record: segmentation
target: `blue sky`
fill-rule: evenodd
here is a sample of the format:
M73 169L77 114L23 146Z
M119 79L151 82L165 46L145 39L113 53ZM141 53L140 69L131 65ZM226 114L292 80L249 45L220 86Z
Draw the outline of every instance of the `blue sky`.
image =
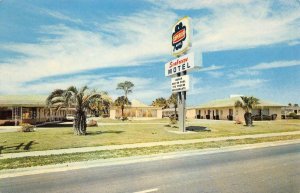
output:
M191 88L188 94L188 105L197 105L215 99L225 98L232 94L252 95L261 98L284 104L290 103L299 103L300 87L300 2L296 0L279 0L275 1L265 0L229 0L223 1L195 0L184 1L178 0L105 0L101 1L91 0L60 1L42 0L0 0L0 94L47 94L57 88L65 88L71 85L79 86L87 85L98 90L108 91L113 98L122 95L121 91L116 89L117 83L127 80L132 81L135 85L134 92L128 97L138 99L148 104L157 97L168 97L171 93L170 78L164 76L164 64L173 58L171 54L171 27L180 18L187 15L191 17L194 31L192 50L197 52L201 51L203 60L201 69L190 73L191 77Z

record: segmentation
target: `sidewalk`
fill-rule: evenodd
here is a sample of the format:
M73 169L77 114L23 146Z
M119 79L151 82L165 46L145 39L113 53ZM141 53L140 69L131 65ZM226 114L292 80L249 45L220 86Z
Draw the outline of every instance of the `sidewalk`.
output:
M17 153L0 154L0 159L4 159L24 157L31 156L37 156L54 155L74 153L87 152L106 150L126 149L131 148L137 148L157 146L179 145L184 144L188 144L204 142L223 141L228 140L249 139L258 138L271 137L291 135L296 135L300 134L300 131L296 131L292 132L271 133L263 134L246 135L236 136L223 137L213 138L198 139L186 140L167 141L155 142L143 143L131 144L117 145L101 146L91 147L73 148L65 149L51 150L37 151Z

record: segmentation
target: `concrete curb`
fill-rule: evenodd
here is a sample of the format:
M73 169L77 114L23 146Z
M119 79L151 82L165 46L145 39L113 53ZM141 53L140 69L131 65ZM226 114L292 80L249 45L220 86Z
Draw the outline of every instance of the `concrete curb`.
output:
M235 151L254 149L284 145L296 144L300 144L300 139L295 140L280 141L272 142L268 142L253 144L249 144L230 146L218 148L213 148L197 150L189 151L175 152L159 154L143 156L136 156L121 158L104 159L98 160L80 162L76 162L52 165L31 167L29 168L23 168L4 170L0 171L0 179L5 178L9 178L21 176L32 175L47 173L59 172L73 170L90 168L97 167L101 167L117 165L121 165L152 161L159 160L170 159L174 158L190 156L199 155L203 155L219 153L223 153Z
M228 140L247 139L260 138L267 137L271 137L291 135L295 135L300 134L300 131L296 131L292 132L271 133L259 134L248 135L232 136L226 137L208 138L200 139L182 140L166 141L156 142L140 143L134 144L112 145L106 146L86 147L78 148L62 149L54 150L38 151L28 152L16 153L12 153L4 154L0 155L0 159L6 159L23 157L36 156L54 155L74 153L90 152L94 151L111 150L121 149L136 148L159 146L175 145L188 144L205 142L222 141Z

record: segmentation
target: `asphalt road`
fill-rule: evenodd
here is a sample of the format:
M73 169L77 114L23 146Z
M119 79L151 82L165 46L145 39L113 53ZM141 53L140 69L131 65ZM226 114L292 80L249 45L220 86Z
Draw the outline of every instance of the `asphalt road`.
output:
M61 172L2 179L0 181L0 193L13 192L28 192L32 193L36 192L40 193L53 192L83 192L126 193L139 192L143 193L150 192L177 193L224 192L235 193L252 193L256 192L267 193L300 193L300 144L293 144L273 147L214 154L206 155L196 155L171 159L122 165L99 167Z

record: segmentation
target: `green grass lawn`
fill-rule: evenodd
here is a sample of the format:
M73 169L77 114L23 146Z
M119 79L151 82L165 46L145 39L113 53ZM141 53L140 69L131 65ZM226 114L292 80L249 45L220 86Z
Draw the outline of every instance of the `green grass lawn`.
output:
M208 142L189 144L180 145L158 146L150 147L136 148L113 150L109 150L89 152L55 155L32 157L15 158L9 159L4 159L0 160L0 170L7 169L11 169L29 167L46 165L53 164L59 164L64 163L84 161L102 159L116 158L125 157L136 156L149 155L161 153L174 152L193 150L208 148L217 148L229 146L247 144L251 144L263 142L270 142L274 141L285 140L300 139L300 135L294 135L290 136L285 136L269 137L254 139L249 139L229 140L213 142Z
M96 120L103 123L167 123L169 122L169 118L157 119L150 119L146 120L148 119L142 120L129 120L131 119L124 121L123 121L119 119L102 118L89 118L95 120Z
M97 146L119 144L124 144L159 141L189 139L197 139L210 137L233 136L249 134L270 133L277 132L296 131L300 131L300 121L298 120L255 122L255 126L250 128L240 125L234 124L233 122L219 121L197 121L189 124L187 124L201 130L201 127L207 127L211 129L211 132L203 131L196 132L192 134L176 134L169 131L178 131L178 128L168 127L163 124L135 124L113 125L106 125L95 127L87 127L88 135L84 136L77 136L73 135L72 127L44 128L35 132L27 133L0 133L0 153L13 153L31 151L56 149L80 147ZM158 119L156 123L161 123Z

